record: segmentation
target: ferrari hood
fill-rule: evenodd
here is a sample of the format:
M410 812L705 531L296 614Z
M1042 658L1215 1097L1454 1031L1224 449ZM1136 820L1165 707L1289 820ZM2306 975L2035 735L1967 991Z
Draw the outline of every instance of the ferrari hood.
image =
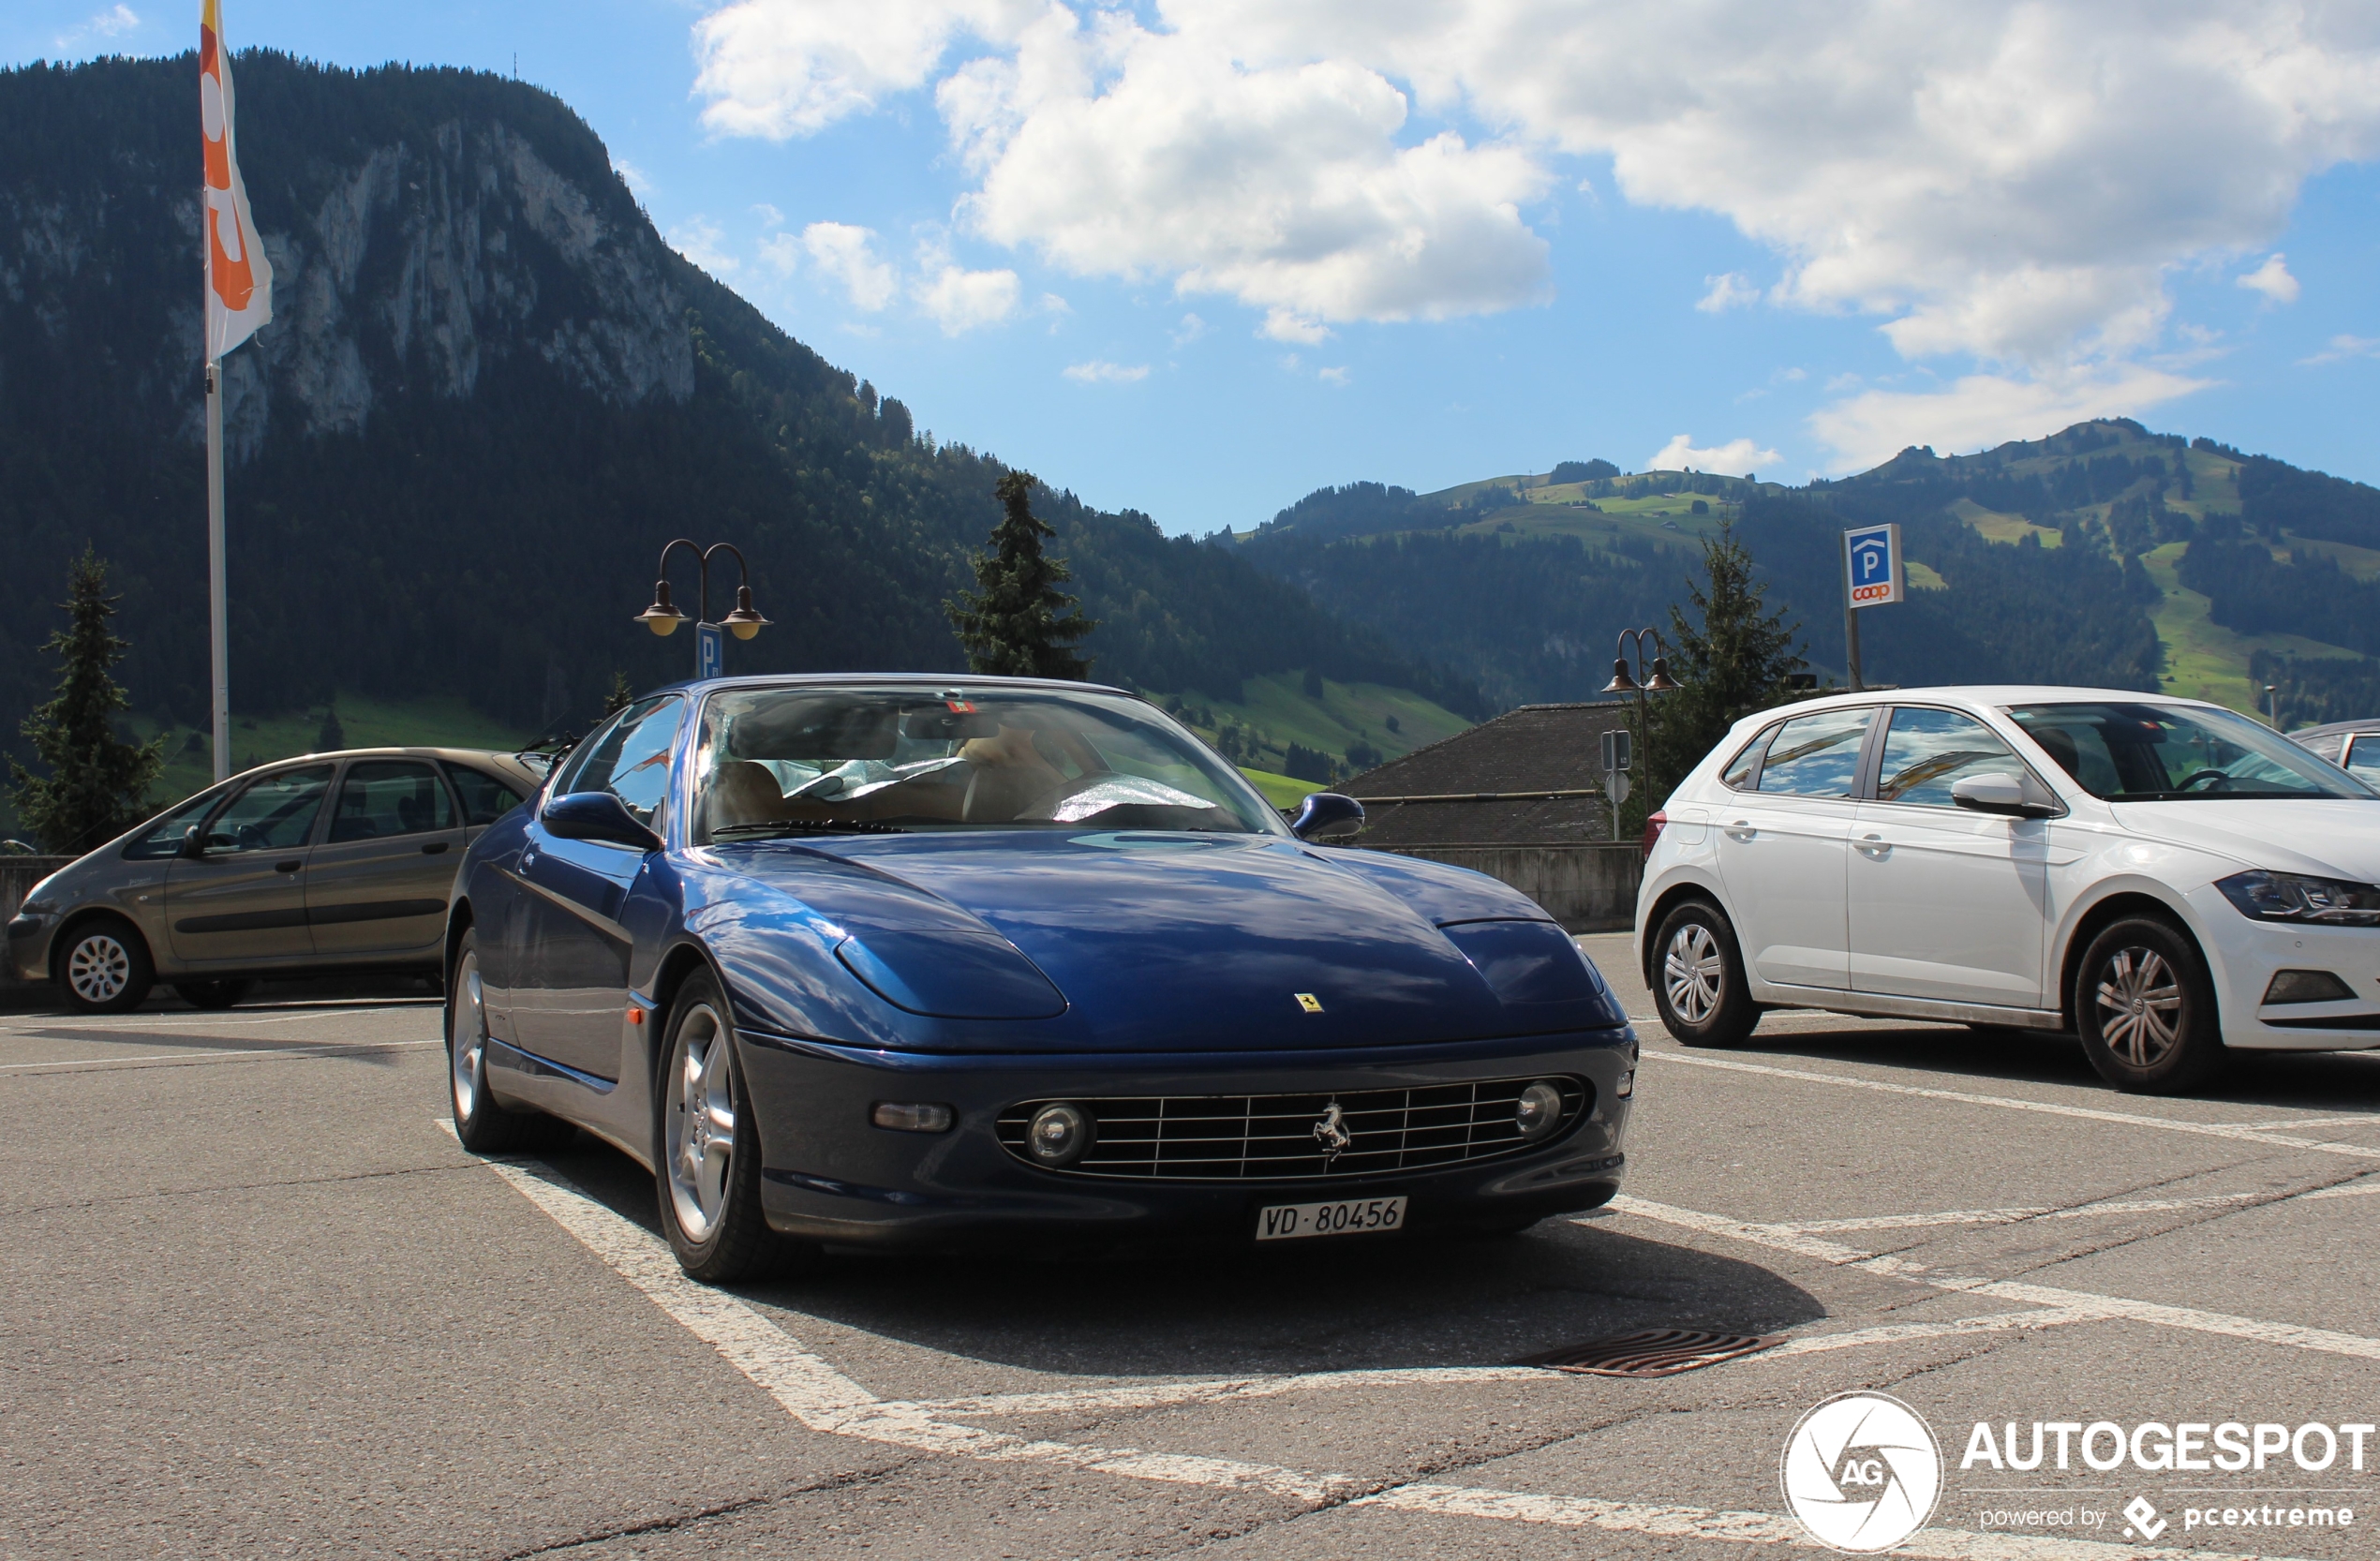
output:
M739 869L800 899L867 944L873 930L899 944L885 962L930 960L936 936L960 943L992 931L1019 949L1064 996L1064 1015L1004 1028L1002 1045L1041 1049L1165 1051L1393 1046L1581 1028L1611 1022L1601 988L1581 973L1555 1001L1507 1002L1513 986L1486 956L1487 974L1439 927L1542 916L1493 881L1401 862L1376 873L1342 855L1275 837L1004 831L979 835L851 836L738 848Z

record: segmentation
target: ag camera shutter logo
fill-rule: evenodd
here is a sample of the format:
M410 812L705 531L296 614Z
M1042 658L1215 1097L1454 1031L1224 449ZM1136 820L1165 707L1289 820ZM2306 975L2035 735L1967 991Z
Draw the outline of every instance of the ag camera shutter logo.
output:
M1780 1481L1787 1507L1816 1541L1837 1551L1867 1554L1889 1550L1923 1527L1932 1515L1941 1493L1942 1462L1937 1440L1924 1419L1906 1404L1878 1392L1849 1392L1828 1399L1805 1415L1790 1435L1780 1464Z

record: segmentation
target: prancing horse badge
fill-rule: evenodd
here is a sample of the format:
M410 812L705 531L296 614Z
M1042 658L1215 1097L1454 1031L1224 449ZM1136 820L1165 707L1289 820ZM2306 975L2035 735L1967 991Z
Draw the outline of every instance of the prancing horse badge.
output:
M1302 1011L1308 1014L1319 1014L1323 1012L1323 1006L1316 994L1301 992L1294 994L1295 1000Z

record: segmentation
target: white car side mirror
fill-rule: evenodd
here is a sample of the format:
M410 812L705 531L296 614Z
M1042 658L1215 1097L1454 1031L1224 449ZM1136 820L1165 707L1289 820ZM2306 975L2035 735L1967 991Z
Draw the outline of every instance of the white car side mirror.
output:
M1953 799L1957 807L1984 812L2022 817L2046 817L2058 811L2054 803L2037 794L2044 788L2027 783L2029 778L2003 772L1988 772L1963 777L1954 781L1951 791Z

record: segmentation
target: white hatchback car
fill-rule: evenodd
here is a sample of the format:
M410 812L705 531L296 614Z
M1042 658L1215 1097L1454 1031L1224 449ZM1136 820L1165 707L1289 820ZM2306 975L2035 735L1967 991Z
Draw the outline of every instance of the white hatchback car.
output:
M2177 1093L2207 1080L2231 1048L2359 1049L2380 1046L2380 793L2254 721L2212 705L2126 691L2048 687L1957 687L1840 695L1774 709L1740 721L1654 814L1636 919L1636 949L1666 1029L1688 1046L1735 1045L1774 1006L2077 1033L2098 1072L2121 1090Z

